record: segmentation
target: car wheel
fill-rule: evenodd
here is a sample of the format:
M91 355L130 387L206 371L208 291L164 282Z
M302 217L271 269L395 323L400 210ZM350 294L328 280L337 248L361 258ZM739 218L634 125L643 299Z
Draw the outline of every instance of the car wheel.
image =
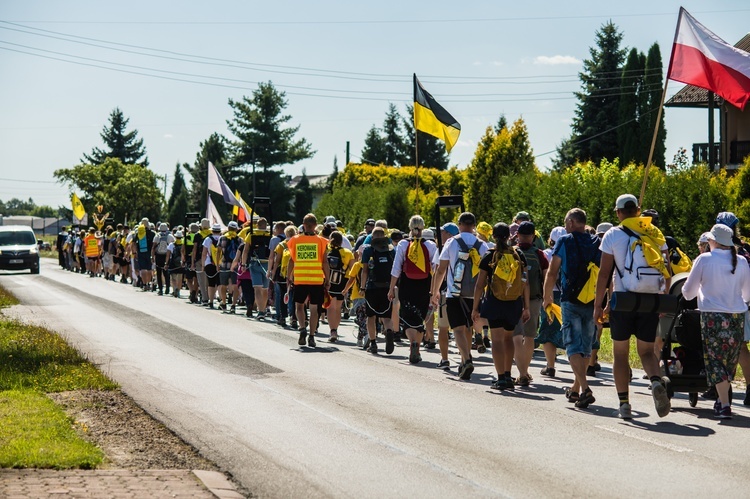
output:
M30 268L31 274L39 274L40 272L40 268L38 267L34 268Z

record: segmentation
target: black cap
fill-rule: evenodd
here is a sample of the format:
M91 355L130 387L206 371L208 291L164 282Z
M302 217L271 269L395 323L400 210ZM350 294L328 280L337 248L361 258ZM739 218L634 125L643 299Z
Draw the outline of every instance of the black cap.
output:
M366 220L365 225L375 225L375 220L370 218Z
M535 233L535 226L532 222L528 221L524 221L519 225L518 230L518 234L525 235L534 235Z

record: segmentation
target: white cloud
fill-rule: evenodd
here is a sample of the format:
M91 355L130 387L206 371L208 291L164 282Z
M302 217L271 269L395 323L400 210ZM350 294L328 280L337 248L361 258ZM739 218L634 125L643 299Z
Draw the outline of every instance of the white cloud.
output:
M504 64L504 62L500 61L494 61L492 62L493 66L503 66Z
M171 139L174 138L174 135L169 133L163 135L163 138L167 139Z
M475 66L481 66L482 64L482 62L480 61L474 61L472 65Z
M533 63L537 65L578 65L582 63L582 61L572 56L555 55L553 56L538 56L534 58Z

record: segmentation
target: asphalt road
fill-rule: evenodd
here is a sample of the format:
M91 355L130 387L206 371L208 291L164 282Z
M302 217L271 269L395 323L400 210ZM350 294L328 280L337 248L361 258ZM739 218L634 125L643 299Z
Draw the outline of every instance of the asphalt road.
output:
M712 402L701 400L696 408L690 408L685 394L677 394L670 415L658 419L645 380L633 380L630 398L636 418L630 423L615 418L617 399L608 365L591 384L597 400L588 410L576 409L564 399L563 391L573 380L566 362L558 363L558 378L550 380L537 375L544 364L539 351L531 367L536 379L531 387L501 394L488 388L494 375L489 353L477 357L471 383L457 380L455 367L458 356L452 351L453 372L435 370L438 353L423 352L424 361L418 366L408 365L408 347L399 345L393 355L374 356L356 348L351 322L339 328L343 342L328 345L325 325L316 350L296 346L297 334L271 324L203 309L174 298L139 292L129 286L65 272L46 259L40 275L2 273L0 282L23 302L9 313L55 329L115 379L134 400L260 497L605 497L706 496L747 497L750 486L750 411L736 394L734 420L722 422L712 419Z

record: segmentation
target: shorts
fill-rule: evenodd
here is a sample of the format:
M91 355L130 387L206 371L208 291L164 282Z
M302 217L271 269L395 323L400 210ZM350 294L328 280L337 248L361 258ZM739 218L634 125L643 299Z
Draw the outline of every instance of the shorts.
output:
M215 287L219 285L220 274L216 266L213 263L205 265L204 272L205 272L209 287Z
M138 265L140 270L145 271L151 271L152 269L151 258L150 253L143 253L139 252L137 255L137 259Z
M265 289L269 288L269 280L267 276L267 261L252 260L249 266L253 287L261 287Z
M168 273L171 275L176 275L183 274L185 273L185 269L182 267L176 267L174 268L168 268Z
M345 283L342 283L338 285L331 285L329 288L329 293L332 299L335 299L340 301L344 300L343 290L345 286Z
M628 341L633 334L641 341L652 343L655 341L657 329L659 324L659 314L650 312L623 312L611 311L609 321L612 340L617 341Z
M102 258L103 262L103 267L108 268L112 266L114 262L113 260L113 256L109 253L105 253Z
M446 297L446 315L447 315L450 328L453 329L460 327L471 327L473 323L471 316L473 307L473 299L456 297Z
M324 287L322 283L318 285L294 285L293 290L293 295L294 303L303 304L309 298L309 305L322 305L324 301Z
M367 305L366 310L366 317L391 318L392 312L392 302L388 298L388 288L376 288L365 291L365 300Z
M222 286L236 285L237 281L237 274L236 272L222 266L219 273L219 285Z
M530 299L530 319L524 324L519 320L514 329L513 336L522 336L529 338L535 338L537 335L539 327L539 322L541 313L542 301L541 299Z
M187 267L186 266L184 270L185 278L187 279L191 279L196 277L196 275L197 275L195 270L191 270Z
M430 304L430 299L431 279L412 280L402 276L398 290L400 296L399 321L401 326L405 329L414 329L421 332L425 330L425 321L427 317Z
M564 344L561 332L561 323L554 317L551 325L548 321L546 312L541 309L541 315L538 335L534 342L539 344L552 343L557 348L563 348ZM559 305L561 295L560 291L553 291L553 302Z
M519 297L515 300L511 301L502 301L495 298L491 293L487 293L480 304L480 316L487 320L490 329L496 329L501 328L507 331L513 331L521 319L523 308L523 297Z
M567 355L569 357L580 353L585 359L591 357L592 344L596 329L593 318L593 312L594 308L593 304L583 305L575 304L564 300L561 304L563 321L561 330Z

